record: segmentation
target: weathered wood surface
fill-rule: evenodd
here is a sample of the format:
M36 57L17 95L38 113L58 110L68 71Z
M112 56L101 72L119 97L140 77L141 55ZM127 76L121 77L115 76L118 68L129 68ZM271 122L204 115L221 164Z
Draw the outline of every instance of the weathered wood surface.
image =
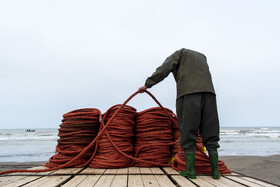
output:
M32 186L45 187L43 186L52 187L60 186L67 187L119 187L173 187L198 186L207 187L220 186L224 187L231 186L253 186L272 187L278 185L273 185L266 182L234 173L225 175L222 176L220 180L215 180L208 176L198 175L196 179L188 179L185 177L180 176L179 172L170 167L159 168L159 167L150 168L130 167L131 168L111 169L78 168L68 168L55 171L38 173L17 173L1 176L0 177L0 186L11 187L23 186L25 187ZM34 169L42 169L42 167L38 167Z

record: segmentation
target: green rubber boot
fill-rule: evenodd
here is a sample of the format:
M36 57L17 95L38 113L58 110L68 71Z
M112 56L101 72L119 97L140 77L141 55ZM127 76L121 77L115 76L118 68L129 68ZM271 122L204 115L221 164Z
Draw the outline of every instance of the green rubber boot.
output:
M211 166L211 175L213 179L220 179L220 176L218 164L218 154L216 153L209 153L210 160Z
M185 159L187 167L187 169L185 170L183 170L179 173L183 176L187 177L191 179L196 179L195 166L195 153L185 153L184 156L185 154Z

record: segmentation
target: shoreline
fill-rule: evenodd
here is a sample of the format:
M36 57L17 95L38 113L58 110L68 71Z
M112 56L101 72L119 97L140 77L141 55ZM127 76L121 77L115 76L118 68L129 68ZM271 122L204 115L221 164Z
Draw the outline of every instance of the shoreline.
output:
M228 168L233 171L242 174L259 179L272 183L279 185L280 185L280 153L279 155L263 156L220 156L219 160L220 160L224 161ZM43 166L47 161L39 161L37 162L0 162L0 172L2 171L14 169L25 169L38 166Z

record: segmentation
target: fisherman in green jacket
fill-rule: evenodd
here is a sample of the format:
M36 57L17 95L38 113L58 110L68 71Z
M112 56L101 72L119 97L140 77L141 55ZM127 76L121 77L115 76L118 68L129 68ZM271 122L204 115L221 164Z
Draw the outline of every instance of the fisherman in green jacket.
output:
M218 165L218 155L217 148L219 148L219 124L216 101L216 96L206 58L204 54L191 50L183 48L175 52L167 58L161 66L157 68L155 72L146 80L145 85L139 88L139 92L143 92L148 88L150 88L158 83L168 76L170 72L172 72L176 81L177 89L176 110L178 119L178 123L181 135L180 140L181 147L184 149L185 158L187 166L187 170L181 171L181 175L194 179L196 178L195 167L195 151L197 135L199 130L203 143L206 147L210 158L211 168L211 174L214 179L219 179L220 175Z

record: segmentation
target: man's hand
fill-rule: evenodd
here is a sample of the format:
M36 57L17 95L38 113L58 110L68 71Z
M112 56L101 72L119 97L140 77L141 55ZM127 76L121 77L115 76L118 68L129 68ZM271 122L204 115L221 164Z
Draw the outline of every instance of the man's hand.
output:
M141 86L143 87L140 87L138 91L141 93L142 93L148 88L145 86Z

